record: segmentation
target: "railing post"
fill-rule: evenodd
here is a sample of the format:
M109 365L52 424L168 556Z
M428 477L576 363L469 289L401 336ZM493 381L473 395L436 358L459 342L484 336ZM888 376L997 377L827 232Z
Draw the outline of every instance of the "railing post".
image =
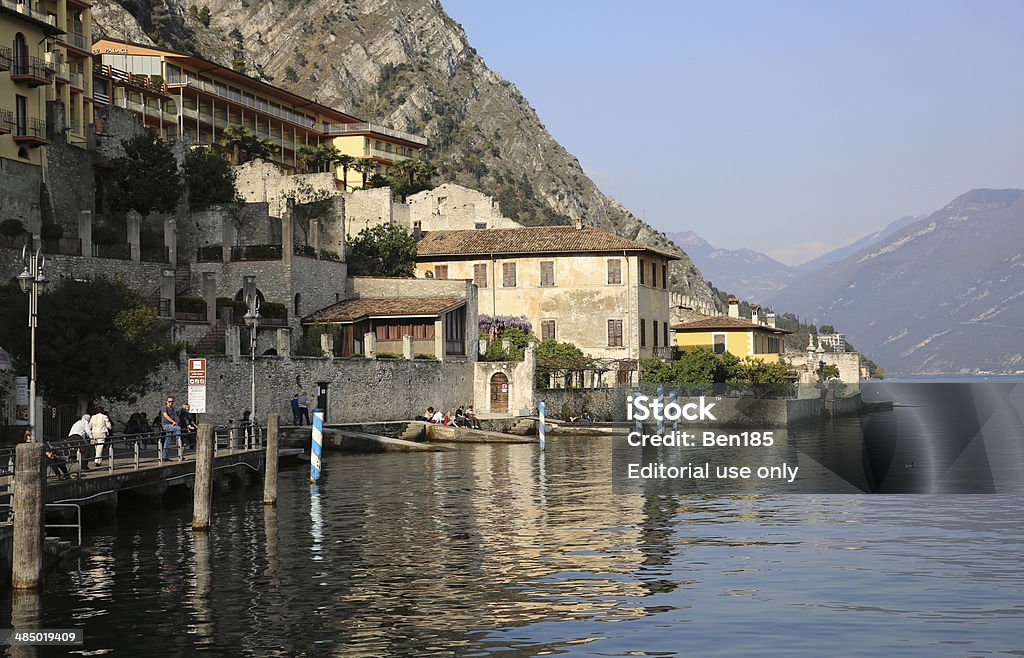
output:
M78 469L77 475L77 479L81 479L83 470L83 457L82 452L80 447L76 449L76 458Z
M13 557L12 568L12 588L17 589L36 589L40 587L42 579L45 516L44 509L46 460L42 443L23 443L16 446L13 502L14 516Z
M179 438L177 443L178 461L180 462L184 462L184 441Z
M113 473L114 469L114 445L113 441L108 438L105 442L105 445L109 447L108 454L108 473Z
M266 442L264 491L263 504L272 506L276 505L277 495L278 463L278 447L279 415L275 413L269 413L267 419L267 438Z
M140 464L140 445L138 440L134 444L134 470L139 470Z
M198 425L196 440L196 455L194 479L194 511L192 527L194 531L200 531L204 532L209 530L212 498L213 456L213 432L210 424L204 423Z

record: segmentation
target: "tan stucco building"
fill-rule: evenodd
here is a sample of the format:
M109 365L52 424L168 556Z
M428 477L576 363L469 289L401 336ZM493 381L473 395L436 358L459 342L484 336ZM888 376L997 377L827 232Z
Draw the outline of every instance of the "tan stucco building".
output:
M553 226L479 230L427 231L418 242L417 276L439 279L466 279L476 282L479 314L527 316L537 337L572 343L594 358L633 359L656 356L667 357L671 354L667 281L667 265L675 256L614 234L578 223L574 226Z

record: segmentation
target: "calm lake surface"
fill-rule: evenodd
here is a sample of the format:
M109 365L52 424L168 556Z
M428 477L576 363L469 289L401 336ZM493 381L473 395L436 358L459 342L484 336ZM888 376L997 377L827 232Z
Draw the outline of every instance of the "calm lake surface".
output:
M259 485L218 489L212 533L193 536L189 500L123 500L119 509L93 521L83 554L49 579L38 602L41 628L85 627L85 647L41 647L19 655L191 656L676 656L937 656L1024 655L1024 499L1018 495L874 495L668 496L625 494L612 490L610 438L551 437L543 459L534 445L461 446L455 452L365 455L328 454L322 484L311 492L305 468L282 469L277 510L264 510ZM36 602L12 599L8 591L0 602L0 623Z

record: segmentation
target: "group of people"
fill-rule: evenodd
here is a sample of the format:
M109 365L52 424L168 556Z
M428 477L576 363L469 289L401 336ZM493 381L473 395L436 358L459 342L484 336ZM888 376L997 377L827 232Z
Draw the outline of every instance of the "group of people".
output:
M436 424L471 428L476 429L481 429L481 424L473 409L473 406L465 407L461 406L446 413L428 406L425 414L416 417L416 420L428 422Z
M296 392L290 402L293 416L293 425L311 425L309 410L308 395L304 391L300 393Z

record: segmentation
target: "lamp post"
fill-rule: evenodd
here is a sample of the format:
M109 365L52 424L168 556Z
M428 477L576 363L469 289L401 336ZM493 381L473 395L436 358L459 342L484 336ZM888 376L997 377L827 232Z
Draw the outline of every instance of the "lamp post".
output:
M257 334L260 315L259 316L260 305L258 297L255 293L246 297L246 302L249 309L244 317L245 325L250 328L251 368L251 402L250 406L251 412L251 421L255 423L256 414L255 401L255 360L257 340Z
M21 291L29 294L28 322L31 337L30 378L29 424L31 429L31 437L33 442L42 442L36 427L36 383L37 377L36 354L36 332L38 313L38 297L44 290L48 282L43 273L45 258L40 248L35 248L33 236L32 241L23 247L22 258L25 270L17 277Z

